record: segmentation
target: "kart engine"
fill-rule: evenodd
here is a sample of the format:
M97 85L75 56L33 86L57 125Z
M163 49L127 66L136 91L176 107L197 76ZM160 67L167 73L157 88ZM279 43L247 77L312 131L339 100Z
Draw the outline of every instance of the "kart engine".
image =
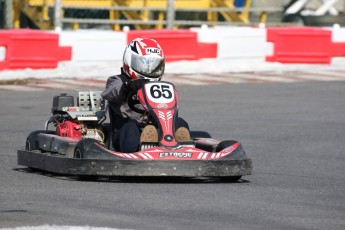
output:
M78 123L71 121L67 120L60 123L56 126L56 134L60 136L73 138L74 139L81 140L82 138L82 132L81 125Z
M102 128L101 124L105 119L105 106L103 101L100 95L100 91L80 91L79 93L77 106L74 106L74 97L64 93L54 97L53 102L52 110L53 116L47 121L46 126L46 130L49 123L53 123L56 128L56 134L63 137L73 138L74 139L79 140L87 138L92 138L102 142L104 142L105 137Z

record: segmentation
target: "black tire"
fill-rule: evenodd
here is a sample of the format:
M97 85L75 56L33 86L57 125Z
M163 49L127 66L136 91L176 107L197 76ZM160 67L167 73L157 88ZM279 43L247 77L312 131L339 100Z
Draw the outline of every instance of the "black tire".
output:
M31 151L38 150L38 142L37 138L38 134L42 133L51 134L55 134L55 131L38 130L37 131L31 132L28 136L26 140L25 150Z
M217 147L215 152L218 152L238 142L236 141L231 140L227 140L220 142ZM231 176L221 177L219 178L221 181L233 183L236 182L241 179L242 175L238 175L240 176Z
M79 141L75 147L74 154L74 158L80 159L87 158L87 152L91 146L95 143L96 143L100 142L96 140L91 138L86 138L88 139L84 139L80 141Z
M74 158L80 159L87 158L87 152L94 143L98 143L99 141L96 140L91 138L87 138L80 141L79 141L75 147L74 154ZM77 178L77 180L82 181L95 181L100 177L93 175L78 175Z

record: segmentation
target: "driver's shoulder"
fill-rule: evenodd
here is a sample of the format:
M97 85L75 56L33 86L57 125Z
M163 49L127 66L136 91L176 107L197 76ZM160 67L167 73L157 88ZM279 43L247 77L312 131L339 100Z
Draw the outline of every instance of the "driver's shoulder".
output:
M122 74L117 74L119 75L115 75L108 77L107 81L107 85L109 84L113 84L114 82L123 83L127 82L128 81L128 77Z

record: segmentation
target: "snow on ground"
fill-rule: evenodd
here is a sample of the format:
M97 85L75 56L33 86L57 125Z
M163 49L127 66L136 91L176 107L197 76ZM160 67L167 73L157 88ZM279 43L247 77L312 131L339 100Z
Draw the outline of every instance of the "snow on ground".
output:
M319 69L324 70L331 69L329 70L345 69L345 62L344 58L334 59L331 65L317 65L313 64L309 65L305 64L286 64L265 62L262 60L251 59L241 60L235 60L231 59L227 60L221 59L204 59L196 61L187 61L171 62L167 63L165 73L168 74L202 74L213 73L250 72L271 71L275 72L294 71L306 70L310 69L315 70ZM122 63L121 61L103 62L75 62L60 62L57 69L41 69L35 70L31 69L13 70L4 70L0 71L0 80L11 80L33 78L86 78L105 79L110 76L119 73Z

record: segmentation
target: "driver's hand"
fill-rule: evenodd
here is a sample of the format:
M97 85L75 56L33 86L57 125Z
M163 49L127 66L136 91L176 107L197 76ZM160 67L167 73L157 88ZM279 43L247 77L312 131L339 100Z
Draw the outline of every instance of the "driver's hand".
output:
M129 89L133 91L137 91L142 88L145 84L145 83L149 81L148 79L133 79L135 80L131 80L127 82L127 85Z

